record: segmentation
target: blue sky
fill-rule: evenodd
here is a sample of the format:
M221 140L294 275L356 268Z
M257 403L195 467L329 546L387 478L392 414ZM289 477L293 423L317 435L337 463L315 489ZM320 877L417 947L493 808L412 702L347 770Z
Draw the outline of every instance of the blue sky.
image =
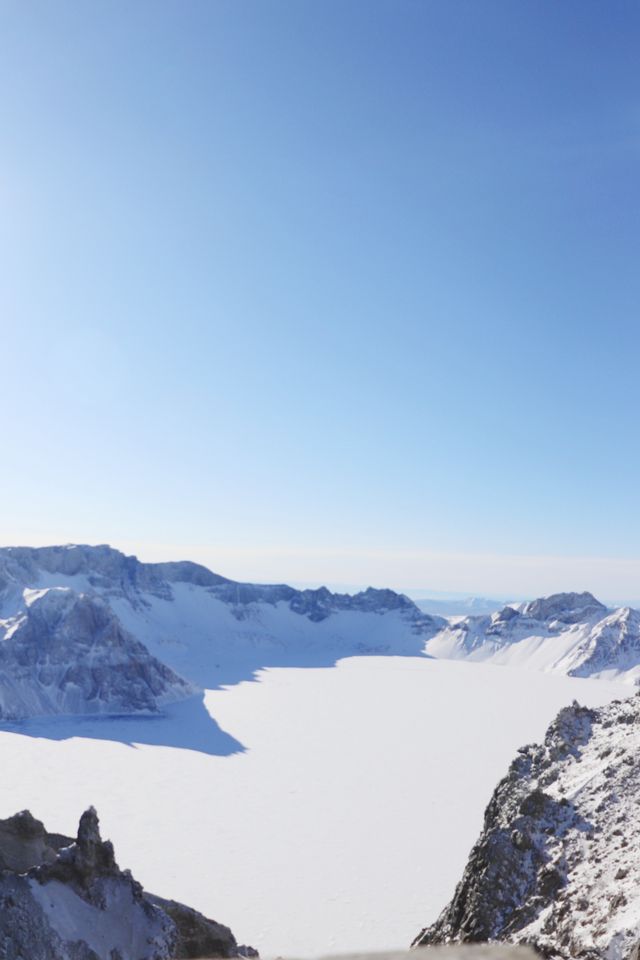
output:
M4 407L2 493L5 542L107 541L150 559L192 556L229 575L250 579L341 582L525 595L581 585L614 596L640 596L638 404L639 305L640 9L635 2L576 0L323 0L64 1L6 0L0 8L0 237Z

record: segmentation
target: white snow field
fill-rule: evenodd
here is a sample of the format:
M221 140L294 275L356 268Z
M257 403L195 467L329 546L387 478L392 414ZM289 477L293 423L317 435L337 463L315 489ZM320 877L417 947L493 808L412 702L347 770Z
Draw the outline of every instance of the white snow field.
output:
M593 706L631 693L628 684L583 680L507 667L423 658L366 656L343 659L333 668L272 668L259 672L257 681L205 693L205 704L222 729L216 726L197 699L168 706L166 719L35 719L0 733L0 817L27 807L52 830L74 833L81 810L94 803L99 811L103 835L114 840L117 858L149 891L183 901L231 927L239 940L256 946L264 956L310 957L328 953L406 947L421 927L435 916L450 898L481 825L485 805L519 745L540 739L557 710L574 699Z

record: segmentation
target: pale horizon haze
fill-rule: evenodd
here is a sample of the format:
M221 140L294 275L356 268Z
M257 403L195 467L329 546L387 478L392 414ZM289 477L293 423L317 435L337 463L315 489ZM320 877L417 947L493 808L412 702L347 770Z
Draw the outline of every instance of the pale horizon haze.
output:
M566 590L588 590L608 602L640 599L640 542L638 414L640 194L640 6L628 0L604 4L590 0L329 0L319 3L284 0L94 0L6 0L0 7L0 315L3 399L2 544L109 543L145 560L192 559L234 579L528 597Z

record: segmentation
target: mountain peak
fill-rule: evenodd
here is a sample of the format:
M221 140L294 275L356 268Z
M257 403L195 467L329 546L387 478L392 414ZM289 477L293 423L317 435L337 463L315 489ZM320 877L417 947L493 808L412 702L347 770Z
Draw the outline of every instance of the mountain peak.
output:
M605 605L601 603L588 591L580 593L576 592L564 592L537 599L526 604L522 610L523 616L538 620L559 620L566 623L570 623L586 619L595 614L602 615L607 609Z

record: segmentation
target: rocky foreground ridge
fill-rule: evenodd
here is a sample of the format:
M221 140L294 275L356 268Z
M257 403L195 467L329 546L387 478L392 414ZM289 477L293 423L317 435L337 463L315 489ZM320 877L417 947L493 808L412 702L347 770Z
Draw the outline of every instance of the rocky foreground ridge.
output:
M96 811L92 807L82 815L76 840L50 832L26 810L0 823L0 957L4 960L171 960L180 958L258 956L252 948L240 947L229 929L185 906L146 893L127 870L119 870L111 843L101 839Z
M637 956L640 939L640 751L640 695L592 711L575 704L562 710L548 730L543 744L523 747L495 791L486 811L483 831L472 850L462 878L452 900L434 924L419 933L413 946L461 942L505 941L531 944L547 957L592 960L624 960Z

